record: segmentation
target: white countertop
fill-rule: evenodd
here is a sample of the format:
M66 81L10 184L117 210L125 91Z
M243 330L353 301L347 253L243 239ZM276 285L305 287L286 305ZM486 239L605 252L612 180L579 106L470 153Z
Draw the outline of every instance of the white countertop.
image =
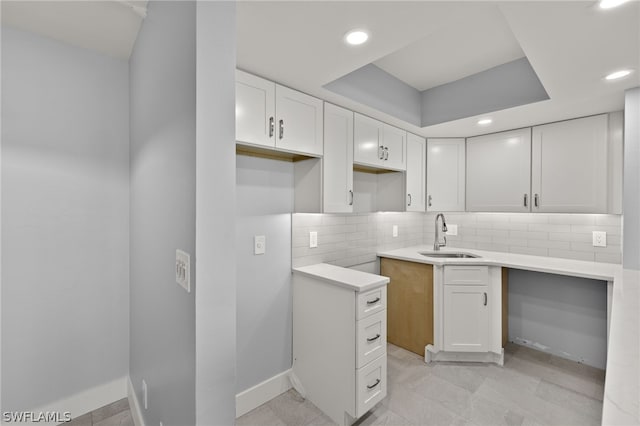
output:
M433 246L423 245L377 253L382 257L436 265L453 264L481 264L602 280L613 283L609 336L602 425L640 425L640 271L623 270L621 265L536 256L467 249L444 248L441 252L460 252L482 256L478 258L429 258L418 253L423 252L433 252Z
M368 291L385 285L389 283L389 278L369 273L347 268L340 267L324 263L321 263L308 266L293 268L293 272L319 279L326 282L359 292Z
M622 274L622 269L620 265L614 264L594 262L538 256L468 249L458 249L449 247L441 249L440 253L455 252L466 253L481 256L477 258L434 258L421 255L420 252L433 252L433 246L427 245L422 245L376 253L380 257L389 258L436 265L453 264L461 264L484 265L502 266L510 268L572 276L608 281L613 281Z

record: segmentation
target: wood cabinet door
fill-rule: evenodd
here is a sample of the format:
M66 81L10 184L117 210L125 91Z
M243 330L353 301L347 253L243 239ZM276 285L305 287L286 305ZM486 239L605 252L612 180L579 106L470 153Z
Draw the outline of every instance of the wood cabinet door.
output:
M425 264L382 258L381 263L381 274L390 278L390 282L387 288L387 341L424 357L425 346L433 343L433 266Z
M427 211L436 211L440 212L465 210L465 142L464 138L448 139L436 139L427 139Z
M537 212L602 213L607 213L607 179L608 149L607 145L608 125L608 114L594 116L533 127L532 143L532 211Z
M466 145L466 203L467 211L500 212L529 212L531 204L530 190L531 162L531 128L524 129L468 138Z
M266 80L241 71L236 70L236 141L241 143L273 147L275 146L275 83Z
M325 102L324 109L324 145L323 168L323 208L325 213L348 213L353 212L353 124L354 112Z

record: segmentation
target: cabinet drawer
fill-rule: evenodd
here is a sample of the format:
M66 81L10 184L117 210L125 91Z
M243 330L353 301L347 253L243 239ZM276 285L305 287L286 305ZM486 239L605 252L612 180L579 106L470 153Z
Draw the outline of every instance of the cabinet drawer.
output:
M356 417L359 418L385 397L387 393L387 386L386 382L387 376L387 359L385 354L362 368L356 370Z
M357 293L356 300L356 319L359 320L368 316L386 309L387 302L386 297L386 286L363 293Z
M386 332L387 326L386 309L356 322L356 350L357 354L356 363L356 367L361 367L381 356L386 353L386 343L387 339Z
M476 266L471 265L467 266L445 266L444 271L444 284L463 285L488 285L488 266Z

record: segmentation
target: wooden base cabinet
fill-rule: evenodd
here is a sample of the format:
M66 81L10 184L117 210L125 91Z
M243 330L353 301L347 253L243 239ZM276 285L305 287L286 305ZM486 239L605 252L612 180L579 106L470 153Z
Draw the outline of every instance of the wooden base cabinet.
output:
M388 323L387 338L388 342L420 355L425 356L425 346L433 343L433 265L404 261L386 258L381 258L381 275L389 277L388 294L387 325Z
M293 352L292 383L299 392L339 425L351 425L387 395L387 360L386 356L387 304L386 284L387 278L343 268L347 273L361 283L368 279L379 280L373 285L367 285L367 289L362 291L344 286L324 277L317 278L297 272L303 270L309 272L317 265L295 269L293 277ZM323 265L324 269L330 267L330 272L335 272L338 267Z

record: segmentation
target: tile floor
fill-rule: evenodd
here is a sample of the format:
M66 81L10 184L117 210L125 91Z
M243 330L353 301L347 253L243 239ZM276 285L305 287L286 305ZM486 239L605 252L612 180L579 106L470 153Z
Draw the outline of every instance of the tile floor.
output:
M444 363L425 364L421 357L392 345L388 345L388 396L359 421L357 425L443 425L509 426L560 425L600 425L604 384L604 371L569 361L524 347L511 344L505 349L505 367L486 364L466 363L462 364ZM310 402L302 399L293 389L237 419L237 426L311 426L334 425L332 421Z
M134 426L134 425L127 397L112 403L76 418L72 419L72 421L67 423L63 423L64 426Z

